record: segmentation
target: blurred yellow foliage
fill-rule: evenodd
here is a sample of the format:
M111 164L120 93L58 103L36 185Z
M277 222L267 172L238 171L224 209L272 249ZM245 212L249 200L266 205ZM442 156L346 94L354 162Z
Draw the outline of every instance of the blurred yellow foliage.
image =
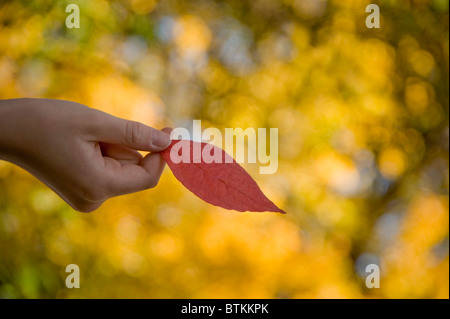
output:
M203 127L232 128L279 128L279 167L275 175L259 175L255 164L244 165L265 193L288 213L284 216L266 213L236 213L211 206L191 194L166 169L158 188L109 200L94 214L78 214L27 172L6 162L0 162L0 298L431 298L449 298L449 259L448 80L448 0L380 1L381 29L367 29L365 8L371 1L305 0L247 1L80 1L81 29L65 28L65 1L9 1L0 3L0 98L37 97L68 99L155 127L192 125L192 119L202 119ZM74 263L81 267L81 289L68 289L64 286L66 265ZM365 284L367 264L377 263L381 271L380 289L368 289Z

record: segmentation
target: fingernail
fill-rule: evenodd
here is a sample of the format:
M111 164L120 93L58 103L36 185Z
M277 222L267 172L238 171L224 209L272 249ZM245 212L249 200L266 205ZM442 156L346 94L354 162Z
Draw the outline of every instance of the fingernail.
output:
M166 127L161 130L162 131L170 135L173 130L171 127Z
M154 137L152 141L153 146L160 148L164 148L168 147L171 141L170 139L170 135L164 132L160 131L155 131Z

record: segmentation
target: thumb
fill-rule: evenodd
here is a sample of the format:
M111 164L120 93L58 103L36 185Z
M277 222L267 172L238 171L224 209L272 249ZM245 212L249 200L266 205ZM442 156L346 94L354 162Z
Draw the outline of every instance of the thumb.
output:
M93 130L94 138L98 141L114 144L120 144L136 150L155 152L161 151L167 148L171 142L169 134L135 121L131 121L119 118L100 111L101 115L95 121Z

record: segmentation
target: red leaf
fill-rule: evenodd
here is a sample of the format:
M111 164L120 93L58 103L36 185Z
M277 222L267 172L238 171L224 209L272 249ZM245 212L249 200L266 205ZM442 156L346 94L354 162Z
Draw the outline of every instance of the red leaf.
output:
M228 209L244 212L245 211L262 212L267 211L274 212L285 213L266 197L252 178L231 156L221 149L211 144L197 142L186 140L173 140L171 145L161 153L163 157L177 179L188 189L200 198L209 203L218 206ZM205 155L201 156L202 153L207 154L214 155L216 159L215 162L207 163L208 159ZM178 162L181 157L182 161Z

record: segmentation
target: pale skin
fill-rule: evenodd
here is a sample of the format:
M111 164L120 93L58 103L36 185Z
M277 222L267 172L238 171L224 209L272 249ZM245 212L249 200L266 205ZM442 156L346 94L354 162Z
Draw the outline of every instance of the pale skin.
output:
M75 210L83 212L92 212L101 206L105 200L112 197L156 187L165 165L164 161L159 153L170 145L170 129L166 128L161 131L138 122L122 119L77 103L63 100L19 98L21 99L0 100L0 160L5 160L24 168L53 190ZM137 150L151 152L144 157Z

